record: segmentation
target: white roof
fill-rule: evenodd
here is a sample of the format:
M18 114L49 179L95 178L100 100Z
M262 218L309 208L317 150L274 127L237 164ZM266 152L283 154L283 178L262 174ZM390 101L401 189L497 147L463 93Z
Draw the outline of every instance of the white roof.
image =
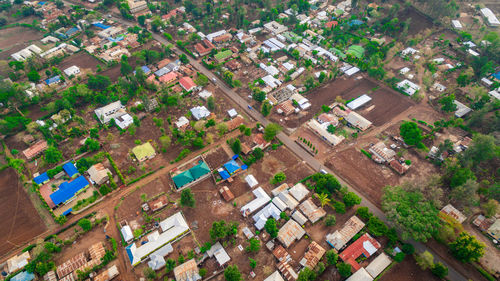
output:
M272 88L276 88L280 86L282 83L281 81L275 78L271 75L267 75L267 76L262 77L262 79L266 84L268 86Z
M274 219L279 220L280 218L281 210L274 205L273 203L270 203L253 216L253 220L255 221L255 227L259 230L263 229L268 218L272 216Z
M160 269L166 265L166 263L164 257L159 255L152 254L150 257L150 261L148 262L148 266L155 271Z
M487 20L489 25L494 26L499 26L500 24L500 22L493 12L488 8L483 8L480 10L483 15Z
M369 96L365 94L362 95L349 103L348 102L346 106L352 110L356 110L358 108L362 106L366 103L372 100L373 99Z
M127 242L132 241L134 238L132 231L129 225L126 225L122 227L121 232L123 237L126 243Z
M409 72L410 70L410 68L406 67L405 67L401 69L400 72L400 73L404 75L405 74Z
M311 129L312 130L322 137L325 141L332 145L337 145L342 142L345 138L344 136L339 136L332 134L326 130L328 125L327 123L321 124L316 120L315 119L311 119L308 123L308 125Z
M452 24L454 28L458 29L462 29L463 27L461 23L459 22L461 21L456 20L452 20Z
M292 64L288 62L284 62L282 66L289 71L293 69L294 68L296 67Z
M464 116L473 110L460 102L456 100L453 100L454 104L457 106L457 110L455 112L455 116L459 118L463 117Z
M218 242L212 246L207 252L207 253L209 256L210 257L215 257L220 266L222 266L231 260L229 256L223 247L220 243L221 242Z
M273 204L277 206L276 207L282 211L284 211L289 207L278 197L274 197L272 200Z
M131 125L133 122L133 118L128 113L124 113L126 114L121 115L116 118L115 119L115 123L122 129L124 129Z
M468 49L467 51L470 55L474 56L478 56L481 55L477 52L471 49Z
M250 187L251 188L256 187L254 186L258 185L258 182L253 175L247 175L245 178L245 180Z
M229 116L232 118L236 117L238 115L237 111L233 108L227 111Z
M136 265L142 261L145 258L159 249L168 243L172 241L184 233L189 231L189 227L183 216L181 212L177 212L177 213L164 220L160 222L160 227L163 232L156 237L156 240L150 241L147 243L138 247L134 244L127 248L128 253L131 260L132 265ZM147 237L152 239L157 235L154 235L150 237Z
M494 90L492 92L491 90L488 94L492 97L497 98L495 99L500 99L500 93L498 91Z
M223 35L228 32L225 31L227 30L222 30L206 35L206 39L208 39L211 43L212 41L215 37L217 37Z
M14 256L7 260L8 273L12 273L19 270L23 268L28 264L28 260L30 259L30 255L28 251L26 251L19 255Z
M68 76L75 75L79 73L80 73L80 68L74 65L70 67L69 67L64 70L64 73Z
M212 93L209 91L205 89L203 90L198 94L201 98L205 100L209 98L211 95L212 97Z
M95 113L102 123L108 123L111 119L115 119L124 114L126 114L126 110L125 112L124 107L120 101L116 101L105 106L98 108L94 110Z
M474 42L470 41L467 41L462 44L468 47L471 48L477 47L476 46L476 44Z
M366 270L371 276L371 277L375 278L386 268L392 263L391 259L383 252L375 258L366 268Z
M286 192L281 192L283 193L278 194L278 196L282 202L283 201L288 207L288 208L292 210L296 208L299 203L290 195Z
M198 106L190 109L191 112L193 117L197 120L199 120L207 117L210 116L210 111L204 106Z
M300 202L301 201L306 197L308 196L310 192L305 185L301 183L297 183L297 184L290 189L289 188L289 193L298 201Z
M347 281L373 281L374 277L373 279L370 274L367 272L365 268L361 268L357 271L346 280Z
M347 69L344 73L349 76L351 76L360 71L360 69L356 67L352 67L352 68Z
M307 222L307 218L298 210L295 210L291 217L297 222L301 225L303 225Z
M175 124L176 124L177 128L180 128L187 124L189 124L189 120L184 116L181 116Z
M277 271L274 272L269 276L265 279L263 280L266 281L285 281L281 275L280 275L279 271L275 270Z
M377 250L377 248L369 241L364 241L363 243L363 247L370 255L370 256L376 252Z
M419 51L413 48L409 47L405 49L400 53L404 56L409 55L407 54L412 54L412 55L419 52Z
M252 191L252 192L256 197L256 198L245 205L240 209L241 213L245 216L251 214L269 202L271 199L267 193L261 188L263 187L259 187Z
M397 84L398 89L399 88L407 94L411 96L417 91L420 90L420 86L406 79Z

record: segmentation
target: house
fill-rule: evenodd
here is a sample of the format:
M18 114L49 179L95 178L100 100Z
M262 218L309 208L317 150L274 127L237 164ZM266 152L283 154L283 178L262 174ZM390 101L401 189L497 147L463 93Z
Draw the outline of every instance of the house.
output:
M287 100L281 103L276 106L276 110L278 114L282 114L286 116L287 116L295 112L295 107L292 100Z
M324 140L324 141L333 146L335 146L341 143L345 138L344 136L338 136L330 133L327 129L329 124L325 123L321 124L317 121L315 119L311 119L307 124L310 130L312 131Z
M168 205L168 199L166 195L162 195L157 198L147 203L149 209L153 212L155 212L163 208Z
M50 198L54 204L56 206L60 204L65 204L68 202L73 200L77 194L81 192L90 185L87 180L84 176L80 176L70 182L63 182L56 191L50 194Z
M487 25L492 26L500 26L500 22L493 12L488 8L484 7L486 8L482 8L480 11L483 17L484 17L487 24Z
M356 260L359 257L363 255L364 257L368 258L376 252L381 246L379 242L377 241L367 233L366 233L355 241L339 254L339 258L343 260L344 262L349 263L352 267L354 271L358 271L361 267Z
M199 270L195 259L191 259L174 268L174 272L175 280L178 281L194 281L201 280L202 278L199 273Z
M259 231L263 229L267 220L269 217L273 217L276 221L280 219L281 210L272 202L268 204L253 216L253 219L255 223L255 226Z
M24 61L30 57L36 54L41 54L42 52L42 50L38 47L35 45L31 45L15 53L11 54L11 57L15 59L17 61Z
M22 272L14 276L9 280L14 281L28 281L35 280L36 278L34 274L35 273L30 273L26 271L22 271Z
M230 257L229 256L223 247L220 243L220 242L215 243L217 244L212 245L212 247L206 252L207 254L210 258L215 257L216 260L220 267L222 267L230 261Z
M233 55L233 52L230 50L224 50L219 52L214 55L215 60L219 63L221 63L225 61Z
M204 106L197 106L190 109L192 115L195 120L197 120L197 121L210 116L210 111Z
M305 185L301 183L298 183L289 189L289 193L299 202L301 201L308 196L310 192L306 187Z
M178 119L179 120L175 122L176 127L180 129L183 129L189 125L189 120L184 116L182 116Z
M338 22L336 21L330 21L325 23L325 27L329 29L338 25Z
M365 268L360 268L360 269L351 275L346 281L370 281L374 280L371 276L366 270Z
M10 274L22 269L28 264L31 257L28 251L26 251L21 254L17 255L14 256L7 260L7 273Z
M288 261L282 261L277 264L278 271L279 270L286 281L294 281L298 279L298 275Z
M316 242L314 241L308 246L303 258L301 259L300 264L305 267L307 267L311 269L314 269L325 253L327 251Z
M360 219L353 215L344 225L340 230L337 230L333 233L326 235L326 240L328 244L338 251L344 247L365 225Z
M277 104L283 103L285 101L290 99L290 98L294 93L294 92L291 88L287 86L278 90L271 94L274 98L275 99Z
M272 202L279 210L283 212L284 211L289 207L278 197L274 197L272 200Z
M280 185L272 190L271 192L273 196L277 196L281 193L287 190L288 190L289 187L287 183L284 183Z
M234 199L234 195L227 186L224 186L219 189L219 192L226 201L230 201Z
M284 247L288 248L294 241L299 240L304 236L306 232L305 231L296 221L293 220L289 220L279 229L277 239L282 243Z
M298 202L286 191L278 194L278 198L291 210L295 209L298 206L299 202Z
M241 115L237 115L236 117L232 119L227 121L226 124L228 128L228 132L230 132L238 128L243 124L245 120L244 119ZM243 144L242 145L243 147Z
M273 255L279 260L277 261L284 261L288 262L288 261L292 260L291 256L286 250L283 246L279 245L272 250Z
M346 104L347 107L352 110L355 110L361 107L370 101L371 101L372 98L369 96L365 94L362 95L350 102Z
M251 188L252 188L258 185L258 182L253 175L247 175L245 178L245 180L249 186Z
M291 217L301 225L305 225L307 221L307 219L299 210L295 210L292 215Z
M132 149L132 152L136 158L139 162L142 162L146 160L154 158L156 155L156 153L153 147L150 142L146 142L146 143L139 145L138 145Z
M177 80L178 74L177 72L172 71L159 77L159 80L161 83L168 84L172 83Z
M366 268L366 270L370 275L373 278L375 278L383 272L392 262L390 258L384 253L383 252L375 258Z
M103 271L99 274L94 277L94 281L109 281L119 275L119 273L117 265L114 265L109 268Z
M36 184L41 185L47 183L50 179L47 173L48 172L45 172L33 178L33 180Z
M75 165L71 162L66 162L62 167L63 169L67 174L70 178L74 178L79 175L79 173Z
M461 118L466 115L472 111L473 110L462 103L456 100L453 101L453 102L456 106L455 116L458 118Z
M128 4L130 12L131 13L133 14L141 12L147 9L148 9L147 2L143 0L128 0Z
M237 70L241 68L241 64L236 60L235 59L231 60L225 63L225 66L229 69L233 71Z
M312 106L310 104L308 99L297 93L294 93L290 98L290 99L295 101L299 106L302 110L305 110Z
M259 148L263 150L268 147L271 143L267 141L264 139L264 135L261 133L257 133L259 134L255 134L252 136L252 140L254 144L254 145L252 148L252 150Z
M210 97L212 96L212 92L209 91L205 89L203 90L202 91L198 93L198 96L204 100L206 100Z
M74 65L70 67L69 67L64 70L64 72L68 77L73 75L74 76L78 75L79 73L80 75L80 68Z
M317 119L320 124L324 124L333 125L334 127L338 126L339 122L338 118L335 116L331 114L325 113L323 113L319 115Z
M379 142L369 148L369 150L372 154L372 158L375 162L380 163L388 162L392 161L395 157L397 153L393 150L389 148L387 148L384 142Z
M57 76L54 76L45 80L44 82L49 86L53 84L56 84L60 82L61 80L59 75L55 75Z
M465 221L467 217L453 206L450 204L448 204L441 209L440 213L444 214L451 217L461 224Z
M275 271L265 279L263 280L266 281L285 281L281 275L280 275L279 271L275 270L277 271Z
M349 112L346 118L345 118L348 123L362 131L364 131L369 128L372 124L372 123L357 113L352 111L350 112Z
M227 112L230 118L233 118L237 116L238 114L236 110L236 109L233 108L227 111Z
M500 219L496 219L494 223L488 228L487 232L490 236L498 241L499 239L500 241Z
M451 23L452 23L452 27L456 29L462 29L463 27L461 23L459 22L461 21L456 20L452 20Z
M125 110L125 107L121 104L120 100L115 102L111 103L103 107L98 108L94 111L96 115L101 122L101 123L106 124L112 119L116 119L121 116L127 114Z
M253 213L257 210L259 209L269 202L271 199L267 193L261 188L263 187L258 187L252 191L256 198L245 205L240 209L240 211L244 217L245 217Z
M221 31L214 32L207 35L206 34L206 39L210 42L212 42L214 38L215 38L222 35L226 34L228 32L225 30L219 30Z
M300 203L299 208L304 215L313 223L317 222L320 219L326 215L326 211L322 208L315 205L311 197L309 199L305 201L301 204Z
M231 40L232 39L232 35L230 33L227 33L223 34L213 38L212 41L213 42L217 44L219 43L223 43Z
M193 90L195 89L197 85L195 83L189 76L186 76L179 79L179 82L183 89L188 92Z
M189 227L181 212L178 212L159 223L160 228L162 232L160 234L158 229L147 236L148 242L138 246L134 243L133 243L126 247L127 255L131 264L135 266L139 264L153 253L158 252L164 256L173 250L173 249L170 243L190 231Z
M395 159L391 161L390 160L389 165L390 167L401 175L405 174L407 170L408 170L410 166L409 166L405 163L404 162L402 163L399 161Z
M46 281L57 281L56 273L52 270L48 272L43 276L43 280Z
M177 190L180 190L188 185L188 184L197 180L205 178L206 176L210 174L210 169L206 163L204 161L200 160L197 165L196 165L191 168L172 177L172 179L177 188Z
M275 21L272 21L265 24L264 25L265 30L276 35L284 32L288 30L288 27L285 26L280 24Z
M396 86L402 91L408 95L411 96L418 92L420 90L420 86L406 79L397 84Z
M133 241L134 240L134 236L131 229L129 225L126 225L122 227L120 231L121 231L121 234L124 240L127 244Z
M210 53L215 47L209 40L205 39L201 42L203 43L198 43L194 46L196 51L197 51L200 56L204 56Z

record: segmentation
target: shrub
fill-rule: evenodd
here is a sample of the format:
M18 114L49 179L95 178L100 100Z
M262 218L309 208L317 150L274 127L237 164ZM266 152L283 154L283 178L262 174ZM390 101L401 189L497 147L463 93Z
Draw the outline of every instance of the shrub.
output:
M325 219L325 225L328 226L334 226L336 223L336 219L335 215L332 214L328 215Z
M401 252L397 253L394 257L394 260L399 263L403 261L406 255L405 253Z
M402 250L405 254L410 255L414 253L415 251L415 249L413 245L408 243L405 243L404 245L403 243Z
M370 212L368 207L362 206L364 207L359 207L356 211L356 215L360 217L362 219L366 221L368 221L372 215L372 213Z
M91 230L92 228L92 222L91 224L90 220L86 219L80 219L77 224L82 228L82 230L86 232Z
M346 213L346 207L344 203L339 201L335 201L333 205L334 208L337 213L342 214Z

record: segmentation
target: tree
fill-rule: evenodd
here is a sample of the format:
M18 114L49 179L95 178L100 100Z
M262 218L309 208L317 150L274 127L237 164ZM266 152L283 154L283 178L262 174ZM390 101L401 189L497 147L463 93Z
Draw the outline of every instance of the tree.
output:
M237 137L231 144L231 148L235 154L240 154L241 152L241 142Z
M262 103L261 111L262 115L266 117L267 116L271 113L272 107L272 106L269 101L268 102L267 100Z
M335 251L334 249L329 249L325 254L325 258L328 265L335 265L337 263L338 259L338 255Z
M179 61L180 59L181 63L186 64L190 63L189 62L189 60L185 54L181 54L179 57Z
M46 162L46 163L53 164L58 163L62 158L62 152L57 149L57 148L53 146L49 146L51 147L48 147L44 154L44 158Z
M82 230L86 232L91 230L92 228L92 224L90 220L83 218L85 219L80 219L77 224L82 228Z
M472 145L464 152L463 157L463 161L471 160L473 166L477 166L477 165L490 160L496 157L500 157L500 147L496 143L495 137L491 135L475 134L472 139Z
M238 268L237 265L231 265L226 268L224 272L224 277L226 281L238 281L242 280L241 273L240 273Z
M417 263L422 269L423 270L425 270L434 266L434 257L430 252L426 251L423 252L415 255L415 259Z
M369 233L375 236L382 236L386 234L388 230L388 228L382 220L375 216L371 216L367 224L367 228Z
M215 108L215 98L213 96L209 96L211 97L208 97L207 102L207 109L211 111L213 111Z
M316 198L320 201L321 207L323 207L331 201L329 198L329 195L325 193L320 193L322 194L315 193Z
M209 232L210 234L211 239L215 241L219 239L223 239L229 236L231 236L237 234L238 223L234 222L232 222L228 224L223 220L219 221L215 221L212 225L212 227Z
M195 207L195 203L196 203L194 196L194 194L192 193L190 188L187 188L183 190L182 189L180 201L181 206L187 206L193 208Z
M27 78L28 76L29 81L36 83L40 80L40 74L34 69L31 70L31 71L27 73Z
M455 95L453 94L451 94L447 96L442 98L439 102L442 105L441 110L445 111L446 112L451 112L456 110L457 109L457 105L454 103L455 99Z
M109 77L101 75L90 75L88 79L87 84L88 88L97 91L102 91L106 89L111 83L111 81Z
M368 207L362 206L363 207L359 207L356 211L356 215L360 217L361 218L366 221L369 220L372 215L372 213L370 212Z
M423 137L422 136L422 130L418 127L417 123L409 121L406 121L401 124L400 129L400 134L404 140L405 143L409 145L419 145Z
M252 155L257 159L255 160L260 160L264 155L264 153L261 148L258 147L256 148L252 151Z
M438 211L431 201L427 200L420 191L413 190L409 192L400 186L388 186L384 188L384 194L382 198L382 210L385 212L388 219L393 225L401 231L402 238L406 240L410 238L424 242L434 234L440 226L440 220L438 216Z
M196 84L202 87L206 87L204 86L208 85L209 81L208 77L203 74L199 73L198 72L198 76L195 81ZM192 33L195 34L197 33Z
M325 225L328 226L334 226L336 223L336 219L335 215L331 214L329 215L327 215L325 219Z
M444 279L448 274L448 269L445 265L440 262L436 262L432 268L431 267L431 272L438 277L442 279Z
M468 179L465 183L461 185L454 188L453 189L450 194L450 198L453 202L454 206L460 209L469 209L476 205L479 201L479 197L476 193L480 185L474 180Z
M258 88L255 88L254 93L252 95L253 99L259 102L263 102L266 98L266 93L262 91Z
M493 216L498 212L499 208L499 203L494 199L489 199L487 202L481 205L481 208L484 210L485 216L489 218Z
M266 141L270 141L274 139L274 137L283 129L278 124L274 123L270 123L265 127L264 134L264 138Z
M399 263L403 261L406 256L406 254L402 252L397 253L394 257L394 260Z
M315 84L315 82L314 77L310 76L305 80L304 86L306 87L306 90L310 90L310 89L314 88Z
M455 241L450 243L449 246L452 254L458 259L463 262L471 262L478 261L484 254L485 244L477 240L476 237L466 232L461 232L458 237Z
M125 76L131 73L132 73L133 70L131 65L129 64L128 59L125 55L124 55L121 60L121 64L120 71L123 76Z
M175 259L174 261L172 258L168 258L166 261L166 269L167 273L172 272L176 265Z
M216 127L219 135L221 136L227 132L228 131L228 127L226 123L219 123Z
M45 250L49 253L59 253L61 251L61 247L55 245L54 243L50 242L46 242L44 246Z
M351 207L355 205L359 205L361 202L361 198L358 196L353 192L347 192L343 197L343 201L345 204L347 208Z
M251 268L254 269L255 269L255 268L257 264L257 263L254 259L250 258L249 259L249 263Z
M305 267L299 274L297 280L298 281L311 281L316 279L317 278L317 274L311 269L309 267Z
M245 250L248 252L253 253L255 253L259 251L260 249L260 240L254 237L253 237L249 239L249 246L247 246Z
M351 274L351 265L347 263L341 262L342 263L338 263L336 266L339 273L342 277L349 277Z
M266 221L265 226L265 230L269 233L272 238L276 238L278 234L278 229L276 220L274 218L270 218Z
M145 25L146 16L145 15L141 15L137 17L137 22L138 20L139 25L144 27Z
M271 180L272 185L273 184L277 184L282 182L286 180L286 175L282 172L278 172L278 174L277 172Z
M154 280L158 277L155 271L150 267L145 267L143 271L144 276L148 279L146 280Z
M335 201L333 205L336 212L340 214L345 214L346 212L346 207L344 203L340 201Z
M324 83L323 82L327 76L325 72L322 71L320 74L318 79L320 83Z

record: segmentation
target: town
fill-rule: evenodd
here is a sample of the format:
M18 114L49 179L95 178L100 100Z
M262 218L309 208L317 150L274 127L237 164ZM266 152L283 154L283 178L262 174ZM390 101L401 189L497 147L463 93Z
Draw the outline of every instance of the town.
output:
M424 280L498 280L500 276L500 4L494 1L304 0L153 1L149 0L0 0L0 195L5 204L0 213L0 280L24 281L129 280L321 281Z

